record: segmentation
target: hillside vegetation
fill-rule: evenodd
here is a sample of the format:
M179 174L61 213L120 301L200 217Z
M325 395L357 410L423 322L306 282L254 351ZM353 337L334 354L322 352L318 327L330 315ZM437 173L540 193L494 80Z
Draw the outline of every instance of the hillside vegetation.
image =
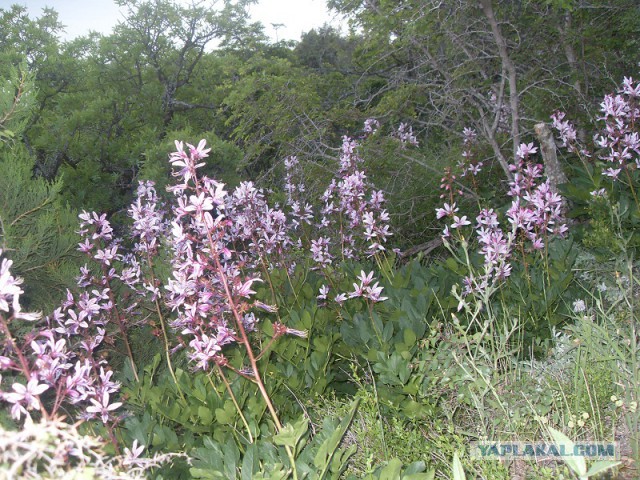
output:
M183 3L171 0L116 0L128 13L109 35L91 34L67 42L54 9L32 19L21 5L0 9L0 450L0 478L403 479L481 479L637 478L640 455L640 346L639 325L640 125L640 8L634 0L430 1L328 1L329 6L349 20L350 33L327 26L305 33L298 42L271 42L247 14L249 0ZM532 456L503 455L515 443L535 450ZM577 456L560 455L555 449L584 452Z

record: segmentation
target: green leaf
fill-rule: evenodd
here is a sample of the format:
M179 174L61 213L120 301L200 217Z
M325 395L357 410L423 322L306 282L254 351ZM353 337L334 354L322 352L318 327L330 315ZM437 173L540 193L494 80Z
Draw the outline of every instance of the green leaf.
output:
M193 478L209 480L219 480L227 478L222 472L214 471L208 469L194 468L190 468L189 472Z
M226 410L222 408L216 408L215 410L215 414L216 420L220 423L225 425L230 424L232 423L233 419L233 414Z
M259 463L256 457L255 452L257 447L254 443L248 446L243 458L242 465L241 480L251 480L254 478L254 474L259 467Z
M314 465L319 469L321 469L321 473L318 478L322 480L325 476L331 463L332 459L353 419L360 403L360 398L357 398L353 403L350 412L341 422L332 435L321 444L314 459Z
M413 330L409 329L405 329L403 333L404 343L409 347L413 346L416 342L417 341L417 337Z
M604 461L599 461L593 464L586 473L587 478L594 476L607 470L614 468L623 462L618 461L602 460Z
M435 477L435 471L436 470L432 469L425 473L426 467L425 463L422 461L417 461L407 466L402 475L402 480L433 480Z
M270 465L270 472L262 472L258 473L251 478L254 480L284 480L289 476L289 472L283 468L282 464L278 464L274 465Z
M16 134L12 131L7 129L3 129L5 130L0 131L0 137L11 138L13 138L15 135Z
M572 469L574 473L581 477L585 476L587 471L585 457L578 457L568 456L563 458L566 464ZM548 429L554 441L558 445L562 444L566 446L567 451L574 451L574 443L563 433L550 427Z
M413 474L405 475L402 476L402 480L434 480L435 478L435 469L432 469L425 473L417 473Z
M237 469L238 463L240 459L240 453L237 447L232 439L229 439L223 447L224 459L224 468L228 478L237 478Z
M309 311L307 310L306 309L303 313L301 318L302 326L305 329L309 329L312 327L313 323L311 315Z
M454 453L452 468L453 472L453 480L466 480L466 476L460 459L458 453Z
M308 429L308 420L304 417L292 424L290 423L285 425L279 433L273 436L273 441L276 445L287 446L291 448L295 451L300 440L306 433Z
M387 343L391 341L394 332L393 323L388 321L384 326L382 333L383 341ZM374 315L374 320L378 329L382 326L382 322L377 315Z
M214 416L210 409L204 406L199 406L198 409L198 416L200 419L202 424L205 425L209 425L212 423Z
M401 478L401 473L402 463L398 458L393 458L385 467L380 473L379 480L395 480Z

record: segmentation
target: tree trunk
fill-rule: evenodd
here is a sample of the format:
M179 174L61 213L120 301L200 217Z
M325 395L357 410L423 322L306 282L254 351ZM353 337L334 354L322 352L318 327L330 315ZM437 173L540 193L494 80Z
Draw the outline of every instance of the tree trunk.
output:
M517 76L515 66L510 58L506 41L502 34L495 15L492 4L492 0L481 0L482 9L491 27L494 39L496 43L502 63L504 69L507 73L509 88L509 101L511 113L511 132L513 144L513 158L515 159L517 150L520 144L519 121L519 99L517 85Z
M561 167L557 157L556 147L552 132L549 126L544 123L538 123L534 128L540 144L546 174L552 191L558 193L558 185L567 182L567 178Z
M578 95L579 95L581 104L584 102L584 90L580 79L581 75L575 50L571 42L569 37L572 26L572 17L571 12L566 12L564 19L564 25L559 28L561 43L574 80L574 88ZM587 139L586 131L583 127L579 127L577 133L578 138L581 142L585 143Z

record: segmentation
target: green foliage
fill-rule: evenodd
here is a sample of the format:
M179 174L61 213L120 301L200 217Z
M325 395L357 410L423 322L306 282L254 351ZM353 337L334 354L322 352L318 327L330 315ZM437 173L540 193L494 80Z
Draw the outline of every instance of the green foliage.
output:
M16 3L7 8L0 8L0 23L3 27L0 39L0 77L6 77L12 68L21 64L26 60L30 68L39 67L45 65L55 58L58 44L57 36L61 33L63 25L58 21L58 15L52 8L43 8L41 16L35 20L28 17L26 6Z
M430 458L435 451L432 444L425 438L423 426L420 422L410 422L391 415L382 415L374 393L362 383L356 397L361 403L352 425L344 441L354 449L354 455L345 474L347 478L400 478L387 476L394 472L400 472L401 466L406 465L405 474L420 473L426 470L425 462L416 460ZM332 397L319 397L308 407L314 416L330 415L340 417L347 415L349 410L349 400Z
M2 248L6 250L14 262L15 272L24 278L28 286L26 292L26 304L33 308L51 307L57 302L65 288L72 284L75 271L75 262L69 263L76 246L76 240L73 229L76 224L76 218L69 210L62 206L60 201L61 181L51 184L42 179L32 180L32 158L21 145L10 149L0 150L0 168L3 174L0 180L0 212Z
M586 480L603 472L613 468L620 464L622 462L606 461L601 461L594 463L587 471L587 466L584 457L575 457L567 456L564 460L574 473L582 480ZM558 444L566 445L569 452L573 450L574 443L563 433L550 427L549 432L552 439Z
M322 73L327 73L333 71L338 71L343 72L347 69L352 67L352 58L356 45L356 38L346 38L341 35L339 31L328 25L326 25L317 29L313 29L303 34L300 41L295 47L294 51L300 64L306 67Z
M223 445L215 443L209 438L205 438L204 447L196 449L194 462L190 472L193 478L212 479L227 479L232 478L273 480L290 478L291 470L289 460L283 447L288 445L293 451L297 470L303 478L314 479L338 479L355 448L339 448L340 443L358 407L357 402L352 407L350 413L340 423L326 418L322 427L312 438L308 438L308 421L303 418L293 424L287 424L281 432L273 436L270 442L261 441L245 446L242 456L239 448L230 441Z
M157 355L151 364L145 367L142 381L138 384L129 379L131 386L127 390L131 406L139 410L139 414L125 422L127 436L149 446L150 451L161 452L185 448L192 453L194 460L187 473L192 478L290 478L291 469L285 446L292 449L298 471L310 478L338 478L355 448L338 448L357 410L358 402L354 402L348 414L342 417L341 422L325 418L321 429L310 435L307 420L303 417L286 424L280 432L274 435L267 433L270 429L263 418L265 408L253 397L253 389L244 382L234 382L234 395L249 420L250 432L243 432L238 413L230 399L225 397L224 387L214 384L206 372L190 375L179 369L175 370L179 385L174 384L168 374L159 370L161 356ZM177 462L165 472L175 478L187 478L186 464ZM255 440L250 443L247 433Z
M236 163L243 153L223 139L228 137L222 122L217 118L222 99L217 88L222 81L215 67L217 54L204 51L212 41L255 35L246 29L246 2L213 6L185 5L167 0L160 2L122 1L128 13L122 23L107 37L94 35L63 44L56 42L53 25L42 31L42 40L32 40L33 32L39 24L45 25L50 11L40 19L28 22L24 8L5 13L3 18L16 32L13 41L18 51L29 50L38 59L29 65L37 69L36 76L38 114L32 119L24 136L35 156L36 172L51 181L63 173L65 177L64 196L76 208L115 212L125 207L143 167L143 177L157 177L166 183L162 169L146 165L158 152L153 145L162 144L165 138L172 143L171 132L190 131L189 137L199 139L216 127L209 143L218 143L220 156L224 159L215 169L236 182Z
M12 143L11 140L22 134L31 116L35 103L34 80L33 75L28 72L25 61L19 66L9 66L6 76L2 77L2 87L0 91L0 149L5 148Z
M75 236L73 232L76 222L74 216L62 203L60 195L63 186L61 181L50 183L41 178L33 179L33 158L22 144L15 141L22 134L31 114L35 99L33 88L33 77L26 72L23 65L22 69L13 68L0 94L0 132L4 133L0 140L0 171L4 172L0 179L0 246L14 261L13 270L24 278L28 286L26 291L25 302L30 308L50 307L55 304L64 288L72 283L73 267L68 261L75 246Z
M232 135L245 151L246 162L243 166L249 174L262 173L273 166L272 162L287 155L287 146L300 142L311 141L323 134L322 129L318 131L306 127L299 119L305 116L316 118L321 108L321 99L316 88L318 81L314 76L295 67L289 60L282 58L270 58L259 54L237 66L236 74L241 79L234 82L224 101L231 113L226 122L227 126L233 129Z
M280 187L278 162L293 153L309 164L311 181L326 173L329 146L369 115L390 126L409 119L419 133L422 148L409 152L388 146L373 146L380 154L367 159L375 169L373 179L386 191L399 242L420 245L438 230L431 223L434 199L430 194L443 165L458 162L458 133L463 127L476 125L481 135L490 129L498 145L508 140L503 122L483 128L481 120L495 114L486 100L488 93L502 91L502 71L498 62L487 60L486 51L498 57L490 29L475 3L454 10L411 0L384 2L376 7L344 1L330 2L360 27L357 35L344 36L327 26L306 33L297 45L268 45L258 27L248 24L245 9L250 2L220 3L218 9L201 5L184 6L174 1L120 1L126 13L122 23L108 36L93 35L62 44L57 37L61 28L54 10L46 9L38 19L30 19L22 6L1 10L3 66L17 65L27 54L38 88L38 113L24 133L36 159L36 171L50 180L65 172L65 195L74 207L118 211L125 205L137 178L166 179L158 146L178 132L189 132L188 137L226 143L221 152L225 180L234 185L237 169ZM524 131L560 106L576 118L587 118L583 106L591 104L590 96L637 63L637 7L632 0L618 0L591 9L575 2L538 0L517 6L501 1L494 4L499 23L515 27L502 29L511 57L518 70ZM497 170L484 185L492 188L505 174ZM500 153L486 146L488 157ZM222 47L210 50L215 39ZM469 28L471 18L479 28ZM577 58L565 58L571 50Z
M361 478L365 480L393 480L397 479L404 480L433 480L435 477L435 470L430 470L425 473L425 467L423 462L415 462L409 465L405 469L399 460L394 458L388 464Z

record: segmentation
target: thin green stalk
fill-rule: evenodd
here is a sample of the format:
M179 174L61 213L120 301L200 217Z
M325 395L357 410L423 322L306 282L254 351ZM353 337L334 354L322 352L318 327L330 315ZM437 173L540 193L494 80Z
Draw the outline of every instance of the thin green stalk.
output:
M599 406L597 401L597 397L593 395L590 390L587 377L585 372L583 368L580 368L588 397L589 399L592 414L591 418L594 429L599 434L599 438L604 439L604 433L602 429L602 422L600 416Z
M474 371L482 380L488 389L492 394L500 408L503 412L506 419L510 419L509 413L507 409L504 405L501 395L496 391L495 387L491 384L490 380L486 378L482 371L477 367L475 360L470 356L467 357L468 362L462 362L458 357L456 353L452 351L454 359L456 363L465 373L473 378L473 377L465 365L467 364L471 366Z
M637 389L640 381L640 374L638 362L638 343L637 320L635 313L635 303L633 300L633 286L634 282L633 261L630 257L628 260L629 282L629 295L632 299L628 302L630 311L631 337L629 346L631 361L631 372L632 379L628 388L633 388ZM639 417L638 413L633 412L628 420L630 431L633 432L631 436L631 445L633 457L637 463L640 459L640 450ZM631 392L627 391L627 402L635 397ZM639 401L636 395L635 401Z
M240 417L246 429L249 439L250 443L254 443L254 439L247 421L240 407L228 381L222 369L219 365L216 365L218 373L224 384ZM209 375L207 377L213 388L216 389Z
M380 347L382 348L384 344L382 339L381 334L375 324L375 322L373 314L373 305L368 299L367 301L368 309L369 313L369 317L374 331L376 335Z
M384 251L382 252L375 252L374 259L376 264L379 270L383 275L390 284L393 278L394 278L395 274L392 267L389 263L389 258L385 255Z
M389 460L389 454L384 432L385 428L384 427L382 412L381 413L380 405L375 378L375 376L371 370L370 364L367 362L368 367L370 376L373 380L372 382L374 394L374 398L376 403L376 407L378 415L378 419L380 423L381 436L385 458L384 459L385 461Z
M293 284L293 282L289 272L289 270L286 266L284 267L283 268L286 273L289 284L290 287L294 295L295 301L295 305L300 305L299 300L298 292L296 290ZM303 286L305 282L302 282Z
M158 299L156 297L154 301L158 317L163 335L165 355L170 374L176 386L178 392L183 401L186 403L186 399L182 392L175 373L170 356L169 342L164 320L164 317L162 313ZM147 253L147 259L150 271L152 285L156 288L156 281L153 269L153 263L148 250Z
M267 282L270 288L271 293L272 297L272 303L277 304L277 297L273 283L270 274L268 267L264 258L261 254L259 257L262 265L262 269L267 279ZM257 240L256 243L257 245Z
M134 358L130 344L128 340L128 337L124 321L117 307L117 303L113 291L109 282L107 281L109 299L113 307L113 313L117 321L119 329L123 337L123 341L127 350L127 354L130 360L132 369L136 382L140 382ZM103 263L102 268L105 279L108 278L106 267Z
M628 180L630 189L636 205L637 211L640 212L640 202L633 186L633 182L630 175L629 171L626 165L625 164L623 168L624 170Z

